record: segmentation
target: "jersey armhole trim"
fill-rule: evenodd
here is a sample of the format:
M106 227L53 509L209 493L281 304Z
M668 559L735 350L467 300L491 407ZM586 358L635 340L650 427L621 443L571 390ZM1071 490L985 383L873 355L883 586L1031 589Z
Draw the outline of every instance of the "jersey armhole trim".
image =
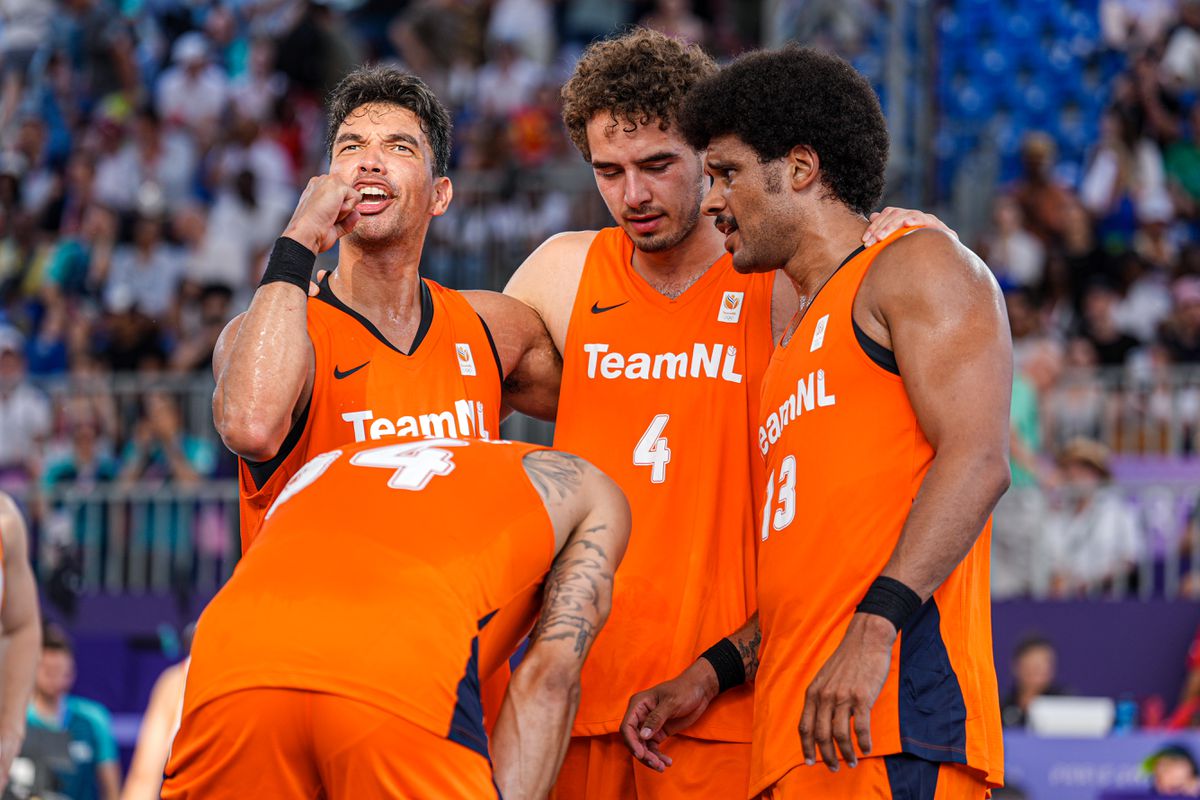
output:
M852 325L856 340L864 352L876 365L890 373L899 376L900 372L894 353L868 336L861 328L851 314Z
M242 458L254 482L256 490L261 490L296 447L306 427L312 403L311 397L298 418L289 431L277 454L270 460L263 462L255 462Z
M506 377L504 371L493 336L488 325L481 315L476 312L489 344L496 366L499 382L503 385Z
M434 306L431 292L425 280L420 278L421 296L421 317L410 350L406 353L391 343L370 320L344 303L332 291L328 284L332 271L322 279L316 298L352 317L367 329L375 338L394 351L407 356L414 355L426 336L431 326L434 314Z

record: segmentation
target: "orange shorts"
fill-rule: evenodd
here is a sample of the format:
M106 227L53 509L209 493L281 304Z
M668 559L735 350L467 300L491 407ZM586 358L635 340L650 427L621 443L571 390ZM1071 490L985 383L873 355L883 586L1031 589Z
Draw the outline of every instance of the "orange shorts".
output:
M853 770L843 763L838 773L831 772L822 764L795 767L758 796L758 800L807 800L812 797L833 800L983 800L991 796L990 789L981 772L963 765L931 762L904 754L861 759Z
M675 762L663 773L657 773L636 761L618 733L598 736L572 737L551 800L689 800L693 798L744 798L748 792L750 744L704 740L678 735L667 740L661 749Z
M488 761L479 754L376 707L333 695L295 690L266 688L245 690L217 698L185 714L168 760L161 797L165 800L229 800L258 797L276 800L349 800L499 797Z

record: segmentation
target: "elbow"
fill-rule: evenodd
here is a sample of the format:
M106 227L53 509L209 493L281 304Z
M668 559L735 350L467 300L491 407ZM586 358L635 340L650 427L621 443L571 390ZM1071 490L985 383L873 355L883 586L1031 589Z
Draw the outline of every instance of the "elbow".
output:
M216 426L224 443L229 450L248 461L257 462L268 461L277 454L286 435L286 431L279 431L279 426L268 424L258 419L230 419L227 414Z
M535 656L532 660L527 658L514 674L512 680L512 688L519 692L535 693L542 698L564 699L573 704L578 702L581 689L580 669L573 664L564 664L540 659Z
M990 494L991 504L994 505L1010 487L1012 480L1012 475L1009 455L1007 449L1002 448L988 455L982 468L981 485L988 487Z

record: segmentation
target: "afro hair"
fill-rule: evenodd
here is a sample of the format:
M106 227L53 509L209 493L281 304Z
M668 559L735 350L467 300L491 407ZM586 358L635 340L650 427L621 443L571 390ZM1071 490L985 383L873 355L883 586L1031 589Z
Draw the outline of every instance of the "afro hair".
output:
M833 197L859 214L868 215L882 197L889 144L887 128L878 100L870 84L844 60L814 49L791 46L775 51L759 51L743 55L715 75L697 84L689 93L679 114L679 127L693 148L705 149L713 138L732 134L752 148L763 163L781 158L797 145L808 145L818 154L822 182Z

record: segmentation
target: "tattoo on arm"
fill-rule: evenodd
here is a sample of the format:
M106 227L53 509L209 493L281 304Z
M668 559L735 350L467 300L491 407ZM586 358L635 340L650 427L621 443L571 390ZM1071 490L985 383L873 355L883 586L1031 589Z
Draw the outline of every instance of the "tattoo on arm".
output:
M556 559L547 581L541 615L531 635L531 642L562 640L573 640L573 652L580 660L585 656L611 603L613 572L605 549L590 537L607 529L607 525L601 524L576 533Z
M581 487L585 462L576 456L566 453L554 451L535 451L526 455L522 460L523 466L535 488L546 503L554 503L563 501Z
M759 666L762 635L757 611L747 624L747 625L730 637L731 641L735 644L742 659L746 681L751 683L755 678Z

